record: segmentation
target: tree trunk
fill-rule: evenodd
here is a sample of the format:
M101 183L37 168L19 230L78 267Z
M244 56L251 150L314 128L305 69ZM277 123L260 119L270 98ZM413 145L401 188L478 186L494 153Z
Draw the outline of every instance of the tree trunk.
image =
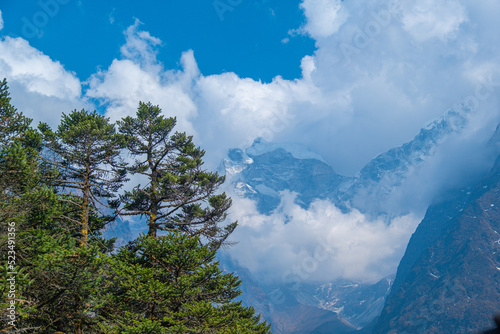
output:
M87 172L85 176L83 188L83 197L82 212L81 231L81 235L80 246L85 247L87 246L89 226L89 203L90 191L89 170L87 167Z
M152 152L148 152L148 161L149 167L151 171L151 204L149 222L148 224L149 226L148 236L156 238L157 234L157 229L156 220L158 212L157 204L157 199L156 194L158 186L158 173L154 165L152 158L153 155Z
M151 211L148 226L149 224L148 236L155 238L156 238L157 234L156 219L157 214L155 209L152 209Z

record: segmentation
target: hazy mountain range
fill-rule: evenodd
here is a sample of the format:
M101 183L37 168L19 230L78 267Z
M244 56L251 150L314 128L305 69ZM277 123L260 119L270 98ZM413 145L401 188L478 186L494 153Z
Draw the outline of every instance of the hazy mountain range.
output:
M497 131L491 140L481 148L484 166L460 180L429 195L422 203L433 202L413 237L399 266L395 282L392 276L385 277L373 285L351 280L337 279L327 282L305 282L298 287L286 282L262 283L244 265L225 257L223 262L242 277L245 288L242 300L255 307L271 322L275 333L346 333L359 331L370 332L376 322L375 333L403 333L406 327L408 332L463 333L489 326L495 308L500 310L498 287L491 285L500 273L500 262L496 252L499 244L492 224L500 224L499 216L491 216L498 205L498 166L489 174L488 179L479 186L474 185L489 169L499 151ZM321 158L300 145L269 143L259 137L247 150L231 149L218 170L227 176L228 183L237 196L253 200L260 214L270 215L280 209L283 191L296 192L295 203L305 209L318 199L328 200L344 212L356 210L371 217L379 217L390 224L390 218L404 213L411 209L402 198L406 187L421 176L428 160L432 159L443 143L466 128L468 121L468 109L448 111L444 116L425 127L410 141L379 155L372 160L355 176L343 176L338 174ZM462 291L455 298L462 301L463 306L455 303L433 316L419 315L421 308L430 308L445 295L447 287L456 282ZM474 266L474 276L482 276L479 292L468 291L473 285L464 283L468 279L464 260L471 264L479 257L478 263L489 263L488 271L480 270L478 265ZM417 321L424 331L412 331L412 321ZM486 189L492 199L486 204L483 199ZM468 206L475 206L474 215L466 214ZM430 331L443 317L448 321ZM466 236L473 238L470 230L475 230L476 240L465 240ZM454 258L453 251L458 251L461 259ZM453 320L457 316L462 319L459 325ZM423 289L435 292L423 295ZM476 190L463 190L462 185ZM468 312L469 317L463 317L461 312ZM482 298L482 294L489 294L488 298ZM445 261L439 265L433 261ZM472 297L475 302L466 302ZM437 285L441 290L433 291ZM488 235L488 241L481 239Z

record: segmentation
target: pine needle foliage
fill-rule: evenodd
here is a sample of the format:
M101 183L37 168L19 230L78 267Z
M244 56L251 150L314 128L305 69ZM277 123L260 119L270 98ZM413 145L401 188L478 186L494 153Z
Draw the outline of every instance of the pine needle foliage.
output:
M192 143L192 136L177 132L172 133L177 119L163 117L160 107L140 101L136 117L127 117L118 122L119 130L126 138L126 147L135 163L127 169L133 174L139 174L145 177L147 183L136 187L122 196L124 206L121 215L140 215L148 220L148 235L154 237L161 231L181 231L192 236L198 235L215 248L219 248L236 226L236 222L223 227L222 223L226 218L226 211L231 205L231 199L224 194L216 194L216 190L226 180L216 173L202 170L204 151Z
M103 317L102 328L105 333L224 333L269 333L269 325L260 322L260 317L254 315L254 309L242 306L240 302L232 301L242 293L239 289L241 282L234 274L222 272L215 258L215 251L207 245L201 245L198 236L194 237L178 232L171 232L164 236L153 237L144 235L126 247L122 247L116 256L110 259L107 271L103 278L106 288L101 299L108 302L100 309L99 314Z
M75 110L68 115L64 114L56 132L52 131L48 125L43 123L39 125L39 129L44 135L44 145L52 154L46 161L59 170L59 176L54 182L58 190L65 195L60 200L78 209L80 214L78 218L67 215L66 219L80 225L80 245L84 246L88 244L89 223L93 214L101 208L116 208L118 204L117 200L113 199L125 180L126 172L119 156L124 144L123 136L116 133L114 125L109 123L109 119L95 112L79 111ZM113 215L106 217L109 221L113 219Z

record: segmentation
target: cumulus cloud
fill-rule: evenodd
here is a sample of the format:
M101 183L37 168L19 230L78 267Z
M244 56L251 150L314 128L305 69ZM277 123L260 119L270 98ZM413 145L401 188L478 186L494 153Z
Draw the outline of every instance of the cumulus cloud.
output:
M305 0L299 5L304 11L307 21L302 30L315 39L327 37L337 32L339 28L347 20L347 14L343 8L341 0Z
M414 38L419 42L425 41L431 38L438 38L443 40L457 36L457 32L461 24L467 21L467 15L465 9L460 3L455 1L429 0L413 2L404 5L402 21L404 28Z
M7 78L11 91L13 102L17 108L35 120L35 124L39 121L49 122L53 125L57 124L60 114L88 104L82 98L82 90L80 81L74 74L66 70L63 65L34 48L24 39L5 37L0 43L0 78Z
M231 248L231 254L243 266L248 267L258 278L275 283L298 283L323 282L341 278L363 282L374 282L395 272L400 259L404 253L406 245L421 218L411 215L395 218L388 224L381 220L371 220L356 210L349 213L343 213L327 200L317 200L306 210L294 203L295 194L285 192L281 194L281 203L278 209L268 216L257 213L254 201L235 197L231 218L239 221L239 227L230 238L239 243Z
M186 51L181 58L182 70L165 70L156 58L157 47L162 42L148 33L139 29L140 21L136 20L135 24L131 26L125 31L126 43L121 49L122 60L115 59L108 69L94 74L88 81L89 88L86 93L88 97L100 100L107 105L107 115L114 121L126 116L135 115L139 101L149 101L160 106L167 117L176 115L178 124L177 130L185 131L191 134L197 133L190 120L197 115L197 107L192 100L191 93L192 82L198 77L199 71L192 51Z
M54 61L36 49L30 46L28 42L21 38L13 38L7 37L0 44L0 69L1 73L10 78L25 85L30 92L36 93L50 97L76 99L81 96L81 86L79 81L73 73L67 72L59 62Z
M161 70L161 67L155 69L156 66L159 66L156 58L158 51L155 47L161 44L161 40L155 37L151 36L149 32L140 30L137 28L143 23L136 19L134 25L129 26L125 31L126 42L120 49L122 56L128 59L133 59L139 62L145 70L154 71Z
M4 26L3 18L2 17L2 13L0 9L0 30L2 30Z

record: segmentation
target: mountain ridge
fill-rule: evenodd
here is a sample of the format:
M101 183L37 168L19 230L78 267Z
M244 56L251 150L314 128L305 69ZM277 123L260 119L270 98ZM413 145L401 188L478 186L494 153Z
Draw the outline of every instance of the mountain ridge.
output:
M446 203L458 212L454 215L442 210L443 203L431 207L428 214L410 240L407 253L402 259L393 289L389 295L382 313L372 333L399 333L421 331L428 333L468 333L487 328L491 325L491 316L500 309L500 215L500 155L492 170L483 180L470 190L458 190L456 195ZM437 225L440 232L431 239L427 238L429 226ZM422 248L418 256L412 255L412 248Z

